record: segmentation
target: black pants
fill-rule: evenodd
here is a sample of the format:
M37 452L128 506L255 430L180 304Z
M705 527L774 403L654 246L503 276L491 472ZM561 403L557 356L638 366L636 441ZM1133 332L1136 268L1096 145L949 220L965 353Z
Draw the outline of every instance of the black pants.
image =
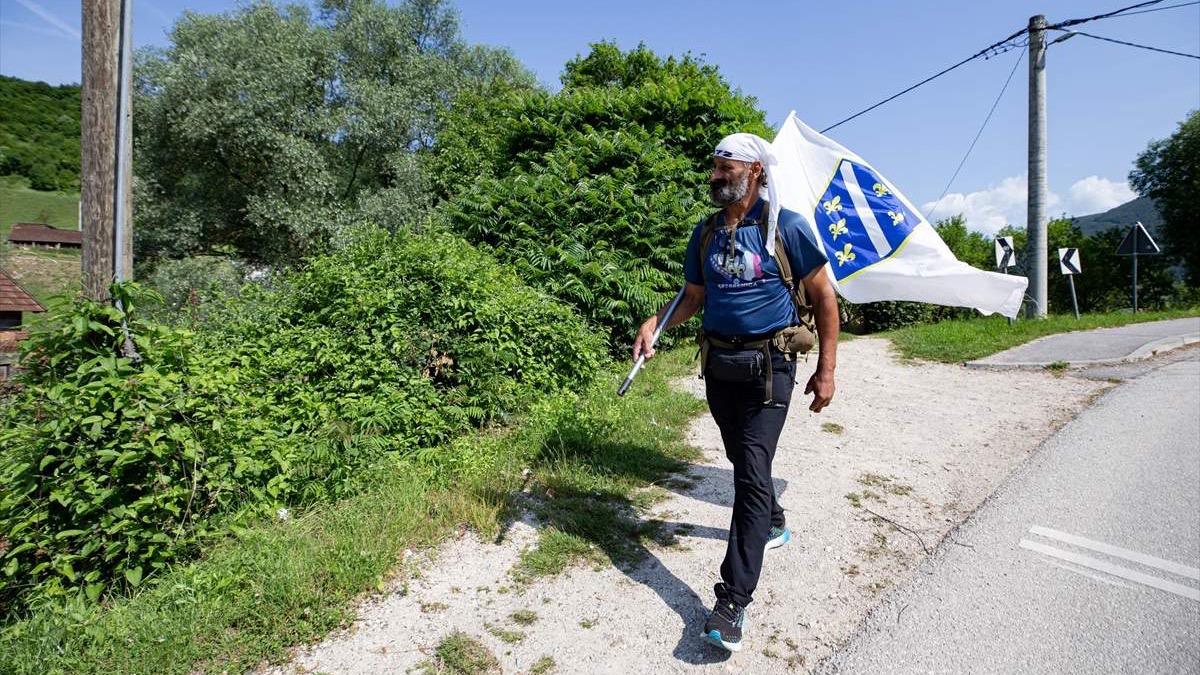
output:
M706 395L710 410L721 432L727 458L733 464L735 493L727 549L720 571L733 600L744 607L750 603L761 573L765 547L771 527L784 525L784 513L776 498L771 475L772 462L780 434L785 421L795 381L796 363L785 359L782 354L772 348L773 401L764 406L765 375L756 382L742 383L722 382L706 374Z

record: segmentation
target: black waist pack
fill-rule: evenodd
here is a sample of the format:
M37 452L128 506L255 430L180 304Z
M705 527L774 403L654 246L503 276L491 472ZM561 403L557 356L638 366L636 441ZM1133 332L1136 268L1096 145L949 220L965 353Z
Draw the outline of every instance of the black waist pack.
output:
M707 356L707 369L706 376L722 382L739 383L745 383L757 381L764 375L764 354L762 350L735 350L716 347L711 347Z

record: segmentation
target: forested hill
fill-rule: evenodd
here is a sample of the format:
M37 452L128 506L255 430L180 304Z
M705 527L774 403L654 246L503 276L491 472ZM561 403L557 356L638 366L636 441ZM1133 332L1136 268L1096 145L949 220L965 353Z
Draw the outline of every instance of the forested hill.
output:
M80 162L80 120L81 110L80 87L76 85L56 86L0 75L0 175L20 175L29 179L31 187L40 190L77 190L79 186Z
M1102 213L1073 218L1074 222L1084 235L1092 235L1113 228L1121 228L1127 231L1135 222L1140 222L1145 226L1152 236L1158 237L1162 222L1162 218L1151 199L1144 197L1140 197Z

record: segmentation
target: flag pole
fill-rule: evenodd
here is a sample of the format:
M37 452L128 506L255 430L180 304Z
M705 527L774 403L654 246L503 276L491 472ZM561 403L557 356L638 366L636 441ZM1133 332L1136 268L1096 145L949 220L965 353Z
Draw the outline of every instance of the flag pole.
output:
M669 323L670 319L677 308L684 295L686 286L681 288L669 305L663 317L652 336L649 347L653 347L662 332L664 327ZM617 391L617 396L624 396L631 385L634 378L645 362L646 357L643 353L636 361L633 367Z

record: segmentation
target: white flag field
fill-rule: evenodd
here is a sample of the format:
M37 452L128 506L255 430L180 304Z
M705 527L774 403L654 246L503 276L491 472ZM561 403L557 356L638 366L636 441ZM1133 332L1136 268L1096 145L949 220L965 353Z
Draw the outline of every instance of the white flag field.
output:
M770 167L770 181L780 206L800 213L829 258L828 271L838 293L852 303L886 300L902 300L974 308L986 314L998 313L1011 318L1019 312L1028 282L1026 278L980 270L956 259L929 222L896 188L859 156L805 125L792 112L779 130L771 147L777 163Z

